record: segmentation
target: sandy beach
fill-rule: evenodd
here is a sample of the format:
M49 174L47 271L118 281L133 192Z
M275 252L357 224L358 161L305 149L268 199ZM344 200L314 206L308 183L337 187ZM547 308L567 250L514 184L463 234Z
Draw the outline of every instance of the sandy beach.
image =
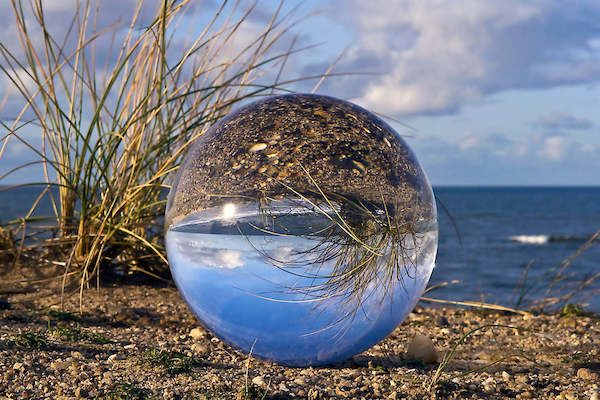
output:
M340 364L315 368L288 368L250 358L232 349L200 326L173 285L152 285L131 278L117 284L107 277L99 289L86 290L80 314L78 295L66 299L62 308L48 306L60 299L39 288L40 299L33 293L3 285L0 309L0 399L67 399L76 398L121 399L411 399L598 399L600 388L600 318L593 315L524 315L452 308L433 308L418 306L387 339L365 352ZM408 359L406 349L416 335L425 335L432 340L438 355L438 362L425 364ZM444 360L449 360L434 383L433 378ZM451 358L446 357L462 338Z

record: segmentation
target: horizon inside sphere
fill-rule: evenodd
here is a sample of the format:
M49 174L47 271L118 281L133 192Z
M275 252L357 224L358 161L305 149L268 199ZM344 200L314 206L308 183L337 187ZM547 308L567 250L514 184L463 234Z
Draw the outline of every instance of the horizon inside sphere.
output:
M185 158L169 193L165 222L167 253L173 277L184 299L203 325L229 345L257 357L289 366L322 365L344 360L369 348L392 332L413 308L424 290L435 264L438 235L436 207L431 187L416 158L405 142L389 125L373 114L354 104L327 96L299 94L272 97L249 104L233 112L212 127L197 140Z

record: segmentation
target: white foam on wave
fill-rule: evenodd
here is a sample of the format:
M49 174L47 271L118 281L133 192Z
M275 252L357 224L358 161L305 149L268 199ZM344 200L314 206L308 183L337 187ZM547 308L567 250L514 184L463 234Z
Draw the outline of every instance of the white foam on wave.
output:
M551 236L547 235L514 235L516 236L511 236L508 238L512 241L515 241L520 243L529 244L544 244L548 242Z

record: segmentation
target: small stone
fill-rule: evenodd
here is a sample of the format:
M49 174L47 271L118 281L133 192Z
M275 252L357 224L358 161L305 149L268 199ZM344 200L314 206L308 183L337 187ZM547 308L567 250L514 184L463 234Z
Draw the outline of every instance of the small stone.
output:
M587 368L579 368L577 371L577 377L586 380L593 380L598 379L598 374L594 372Z
M110 372L105 372L103 375L102 382L103 382L108 385L112 383L113 379L113 374Z
M434 345L430 338L424 335L419 334L414 337L412 341L409 345L407 350L406 357L409 360L415 361L419 361L425 364L437 363L439 357Z
M252 379L252 384L262 387L266 386L265 383L264 378L261 376L257 376Z
M487 361L491 361L492 359L492 357L484 351L480 351L474 355L474 359L479 360Z
M194 353L199 354L204 354L208 353L208 349L206 345L198 343L195 343L191 345L191 349Z
M396 400L398 395L399 394L395 391L393 391L388 397L388 399L392 400Z
M21 370L23 367L23 363L19 362L15 362L13 365L13 370Z
M115 361L117 358L117 354L113 354L108 357L107 361L111 363L115 362Z
M577 400L578 398L576 394L572 391L568 390L564 390L566 391L562 391L559 395L559 399L560 398L568 400Z
M136 348L136 344L132 343L127 345L126 346L125 344L124 349L129 349L127 350L134 349Z
M255 144L249 148L249 151L254 152L256 152L264 150L267 146L267 144L265 143L257 143Z
M507 381L511 378L511 375L506 372L507 371L502 371L502 375L501 373L503 379Z
M306 380L302 377L298 377L293 380L294 383L300 386L304 386L306 384Z
M205 335L205 333L203 329L197 327L192 329L189 334L190 337L197 340L203 338Z
M89 395L88 395L87 391L81 388L82 387L77 387L75 390L75 396L78 398L88 398Z
M70 362L66 361L54 361L50 363L50 367L55 370L62 370L66 369L70 366Z

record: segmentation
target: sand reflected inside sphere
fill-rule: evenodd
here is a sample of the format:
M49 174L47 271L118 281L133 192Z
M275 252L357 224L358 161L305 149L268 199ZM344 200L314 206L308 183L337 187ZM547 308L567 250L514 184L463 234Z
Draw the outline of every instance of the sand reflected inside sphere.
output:
M412 152L401 137L381 119L354 104L325 96L294 94L273 97L252 103L230 114L198 139L184 160L169 194L165 221L167 253L174 280L187 303L205 327L231 346L257 357L292 366L321 365L343 360L369 348L388 335L410 313L424 289L434 266L437 246L437 219L434 198L427 178Z

